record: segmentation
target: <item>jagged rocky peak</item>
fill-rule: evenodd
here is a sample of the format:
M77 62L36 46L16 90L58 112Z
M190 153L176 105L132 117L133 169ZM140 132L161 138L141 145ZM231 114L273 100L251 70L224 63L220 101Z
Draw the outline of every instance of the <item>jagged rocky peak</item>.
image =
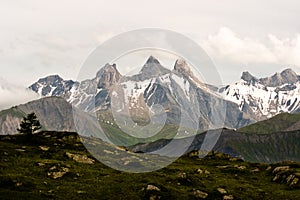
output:
M284 84L293 84L299 81L299 76L291 69L286 69L279 73L275 73L273 76L265 78L260 79L260 82L265 85L271 87L275 87L280 86Z
M174 67L174 71L182 75L189 76L193 77L191 76L193 76L193 72L191 70L189 66L184 59L179 59L177 60L176 61Z
M257 78L252 75L247 71L246 71L242 73L241 79L247 82L256 82L257 80Z
M117 69L116 64L112 64L112 65L107 63L105 66L98 71L96 77L98 81L98 83L97 87L100 88L106 88L111 86L118 82L122 76L121 75Z
M39 79L39 80L30 86L29 85L29 89L30 89L42 96L62 96L68 95L69 92L73 86L78 84L78 82L75 82L71 80L65 80L58 75L51 75L44 78Z
M48 76L44 78L39 79L38 82L39 83L46 84L55 85L55 84L63 81L63 79L58 75L52 75Z
M146 64L151 64L152 63L159 64L161 63L157 60L159 59L157 59L151 55L146 62Z
M151 55L147 60L138 74L131 77L130 78L131 80L138 81L142 81L148 79L157 77L171 72L169 70L162 66L160 62L155 57Z
M155 57L151 55L147 60L146 62L143 66L140 72L143 72L148 73L152 71L152 72L156 70L157 72L158 70L158 72L167 70L167 69L163 67L159 61Z

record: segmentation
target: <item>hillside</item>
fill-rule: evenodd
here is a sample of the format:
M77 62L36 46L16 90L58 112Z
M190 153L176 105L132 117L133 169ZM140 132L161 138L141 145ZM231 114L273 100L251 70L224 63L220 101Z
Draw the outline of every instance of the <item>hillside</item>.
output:
M43 129L47 130L70 131L75 131L75 127L73 119L72 105L66 102L63 98L55 97L44 98L26 103L26 104L19 105L6 110L0 111L0 135L4 135L8 134L9 135L16 134L18 128L23 116L32 112L35 112L43 127Z
M238 132L244 133L259 134L265 134L283 131L290 131L299 130L300 128L300 113L294 114L285 113L281 113L267 120L261 121L254 124L243 127L239 129L238 128Z
M86 151L77 134L64 132L42 132L29 139L21 135L9 136L0 136L0 199L118 199L300 199L300 164L291 162L280 163L271 165L264 164L250 163L221 154L210 153L206 158L200 159L192 153L179 159L167 167L154 172L134 174L117 171L106 166L96 160ZM111 148L107 143L101 142L104 149ZM114 157L106 151L107 159ZM121 152L120 148L116 148L115 152Z

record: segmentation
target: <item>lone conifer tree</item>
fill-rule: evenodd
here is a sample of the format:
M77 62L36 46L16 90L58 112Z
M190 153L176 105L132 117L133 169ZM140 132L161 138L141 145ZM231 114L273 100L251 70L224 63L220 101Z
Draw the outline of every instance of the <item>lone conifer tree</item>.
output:
M42 128L40 123L35 113L31 113L24 117L20 124L20 128L16 129L21 133L27 135L31 135Z

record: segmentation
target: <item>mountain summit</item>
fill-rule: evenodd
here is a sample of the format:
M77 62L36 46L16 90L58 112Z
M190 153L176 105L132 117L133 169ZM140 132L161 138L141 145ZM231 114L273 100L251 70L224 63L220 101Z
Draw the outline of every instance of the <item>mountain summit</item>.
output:
M50 76L43 78L39 79L36 83L32 84L29 88L30 89L37 93L41 96L61 96L67 99L70 94L70 90L75 86L79 84L80 83L70 80L64 80L58 75L50 75Z
M136 81L143 81L148 79L157 77L171 72L169 70L163 66L161 64L155 57L151 56L150 56L145 63L139 73L139 74L133 76L129 79Z
M115 84L119 81L122 76L117 69L115 64L109 65L111 64L107 64L97 72L96 77L98 83L97 84L97 88L106 88L111 86Z
M151 56L147 59L146 64L154 63L159 64L161 63L157 60L159 59L157 59L151 55Z

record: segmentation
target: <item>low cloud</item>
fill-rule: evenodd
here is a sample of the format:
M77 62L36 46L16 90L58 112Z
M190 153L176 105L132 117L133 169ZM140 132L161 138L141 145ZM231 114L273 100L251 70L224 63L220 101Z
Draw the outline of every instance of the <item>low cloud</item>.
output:
M273 64L288 65L300 67L300 34L297 34L295 38L279 38L272 34L267 35L267 39L264 43L257 39L245 37L244 38L239 36L229 28L223 26L216 34L208 36L207 40L200 42L208 53L210 55L216 59L220 59L224 61L237 62L242 64L257 63L264 63Z
M23 87L12 84L0 78L0 96L1 94L0 103L0 110L7 109L13 106L28 102L39 98L39 96L37 94L30 90Z

